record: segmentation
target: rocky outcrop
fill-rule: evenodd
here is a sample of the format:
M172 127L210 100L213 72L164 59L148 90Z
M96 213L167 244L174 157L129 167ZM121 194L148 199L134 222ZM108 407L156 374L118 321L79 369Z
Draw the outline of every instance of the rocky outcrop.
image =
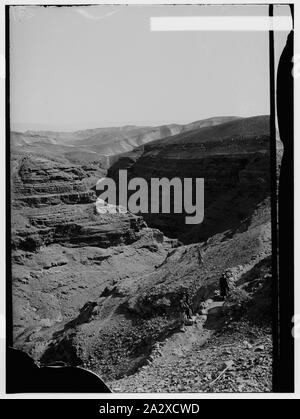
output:
M17 209L13 214L13 218L19 222L14 224L12 243L14 249L34 250L41 246L48 245L54 243L67 243L78 246L91 245L102 247L106 247L123 243L130 243L135 240L136 234L145 224L143 218L128 214L98 214L96 210L95 203L79 204L60 204L44 207L40 209L24 209L21 217Z
M67 243L78 246L91 245L102 247L107 247L121 243L129 243L135 240L136 234L144 225L143 219L129 213L125 214L98 214L96 206L96 195L92 188L103 173L100 168L67 164L27 156L14 161L12 177L12 222L13 226L12 235L12 245L14 249L34 250L40 247L54 243Z
M34 207L48 205L53 205L70 200L70 203L85 203L94 201L93 193L89 190L105 172L101 167L94 166L76 165L68 163L62 163L45 158L32 155L21 155L12 160L12 203L15 208L24 205Z

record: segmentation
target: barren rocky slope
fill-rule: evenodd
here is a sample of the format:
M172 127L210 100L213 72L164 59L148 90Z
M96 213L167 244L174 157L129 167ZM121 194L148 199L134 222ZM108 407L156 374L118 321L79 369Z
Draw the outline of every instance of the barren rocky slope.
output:
M218 134L226 133L225 139L216 137L215 127L200 129L202 141L209 140L202 155L189 151L189 147L195 147L195 131L183 133L184 139L193 138L184 151L179 136L146 146L141 159L129 160L147 176L162 173L162 158L168 157L168 175L176 176L181 163L184 175L211 177L208 192L211 204L207 208L207 216L212 219L198 237L206 240L185 239L187 244L182 245L175 239L168 239L160 230L146 225L143 218L129 213L99 214L96 210L95 181L105 173L99 163L75 163L50 152L48 156L33 153L29 155L19 146L12 155L12 233L14 344L45 364L60 360L77 365L83 365L98 373L118 389L117 380L136 373L155 352L157 342L164 342L181 329L186 321L181 302L183 295L188 296L194 316L194 328L202 327L201 307L204 301L214 297L220 275L231 267L237 296L228 312L241 304L250 316L250 321L257 320L259 311L268 319L270 308L270 293L267 277L271 243L269 192L264 182L258 185L260 176L267 183L268 147L268 133L262 130L268 124L263 120L258 126L258 133L249 139L242 138L247 132L249 125L219 128ZM221 206L217 217L211 209L218 204L234 213L230 222L220 223ZM123 390L134 390L134 381L119 382ZM221 178L223 190L222 199L213 203L219 196ZM236 141L226 137L235 129ZM236 211L237 197L241 200ZM172 230L171 221L166 230ZM188 387L179 391L191 391ZM200 388L193 384L194 391ZM144 382L144 390L149 389Z

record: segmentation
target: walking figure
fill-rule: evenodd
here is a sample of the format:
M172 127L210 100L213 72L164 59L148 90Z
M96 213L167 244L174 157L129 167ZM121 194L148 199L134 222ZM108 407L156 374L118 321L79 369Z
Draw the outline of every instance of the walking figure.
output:
M229 278L229 274L230 273L227 272L223 273L219 281L220 292L220 296L225 300L225 299L228 295L229 291L229 286L228 282Z
M187 319L192 319L193 313L191 306L191 305L188 298L186 294L184 294L182 300L181 298L180 305L182 310Z

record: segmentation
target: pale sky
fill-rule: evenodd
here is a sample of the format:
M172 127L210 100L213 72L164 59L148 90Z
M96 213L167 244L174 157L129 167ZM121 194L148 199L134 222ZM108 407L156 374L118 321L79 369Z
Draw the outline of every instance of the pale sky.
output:
M230 115L247 116L269 114L269 67L268 32L150 32L150 16L252 15L267 15L267 6L104 6L82 7L33 7L12 8L10 20L10 41L11 121L13 129L50 129L69 130L130 124L145 125L158 125L168 123L185 123L209 117ZM286 39L286 33L276 34L278 57ZM283 6L279 14L289 14L287 7Z

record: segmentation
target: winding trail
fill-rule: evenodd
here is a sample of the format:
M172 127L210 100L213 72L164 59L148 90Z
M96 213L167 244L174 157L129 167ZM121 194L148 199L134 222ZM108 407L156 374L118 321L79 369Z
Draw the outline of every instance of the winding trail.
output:
M248 324L242 320L224 325L225 317L223 311L223 302L213 301L207 306L207 315L198 315L191 326L187 326L164 341L156 344L146 364L135 374L108 383L113 392L124 393L179 393L224 392L272 392L272 342L271 329Z
M173 391L177 390L184 391L184 388L177 388L182 378L189 374L193 377L193 372L199 373L199 367L197 364L205 364L205 359L200 358L197 351L211 338L213 334L223 326L223 301L212 301L207 308L207 315L201 315L197 314L192 325L183 327L180 331L175 333L164 341L156 344L146 364L140 368L138 372L131 376L108 383L111 389L115 392L127 392L132 391L145 392L155 388L155 392L164 392L175 386ZM185 379L183 378L183 384Z

